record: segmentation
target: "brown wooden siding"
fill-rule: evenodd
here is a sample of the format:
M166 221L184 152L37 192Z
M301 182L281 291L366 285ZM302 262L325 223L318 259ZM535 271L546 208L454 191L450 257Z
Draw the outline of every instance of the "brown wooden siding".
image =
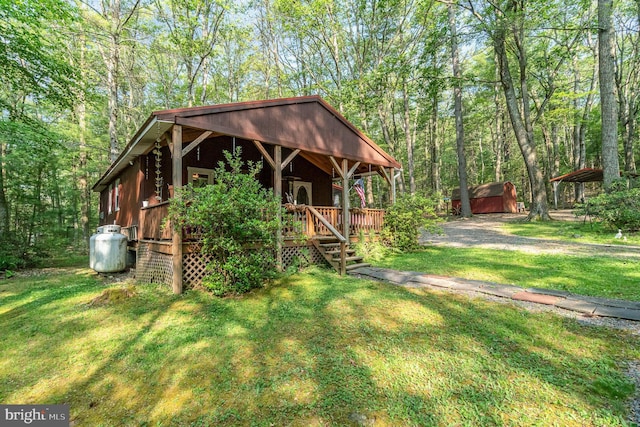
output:
M105 214L100 221L101 225L115 223L124 227L135 225L141 226L140 238L151 239L169 238L158 231L160 220L158 216L166 217L166 209L141 210L142 202L148 200L150 208L169 200L169 188L172 184L172 166L170 149L166 146L161 148L161 174L163 181L161 201L157 199L155 182L156 174L156 157L153 151L139 157L133 164L124 169L116 179L120 178L120 209L116 212L108 213L108 198L111 183L100 194L100 211ZM331 177L298 154L283 172L283 183L282 194L290 191L288 177L294 177L303 181L312 182L312 204L318 206L330 206L332 201ZM224 161L224 151L232 151L234 146L233 137L219 136L201 142L199 153L197 148L188 153L183 160L183 183L189 183L188 167L216 169L219 161ZM236 138L234 147L240 147L244 161L262 162L262 157L252 141ZM263 162L263 169L257 178L265 188L273 188L273 172L267 163ZM287 157L293 150L283 149L283 158ZM266 146L267 151L273 156L273 147ZM144 224L146 219L151 224Z

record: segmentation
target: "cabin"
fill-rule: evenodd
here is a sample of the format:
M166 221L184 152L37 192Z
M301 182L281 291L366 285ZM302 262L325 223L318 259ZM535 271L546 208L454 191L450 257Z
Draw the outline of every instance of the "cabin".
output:
M498 182L488 183L468 188L472 214L493 213L514 213L518 212L517 201L517 196L515 187L512 183L508 182ZM461 210L460 189L456 188L452 192L451 200L453 213L459 215Z
M196 285L201 281L207 261L198 249L198 235L189 229L177 230L165 225L169 202L177 188L187 184L206 185L214 181L214 170L224 153L241 147L244 161L262 162L264 166L257 179L281 199L300 226L294 228L307 239L294 238L290 230L283 229L282 242L276 250L280 264L285 267L297 256L307 252L313 262L328 262L342 273L361 264L361 259L348 247L353 238L363 232L370 234L381 230L384 214L382 209L350 208L349 190L336 193L335 188L350 189L355 181L372 174L379 175L387 183L390 203L395 199L395 176L401 165L348 121L318 95L158 111L153 112L92 189L100 194L99 211L100 225L119 224L128 239L128 249L135 257L137 279L143 282L159 282L171 285L176 293L182 292L183 284Z

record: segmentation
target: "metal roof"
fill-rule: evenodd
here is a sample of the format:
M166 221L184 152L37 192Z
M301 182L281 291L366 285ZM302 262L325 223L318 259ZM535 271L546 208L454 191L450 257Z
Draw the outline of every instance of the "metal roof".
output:
M603 181L603 169L588 168L584 168L579 170L556 177L550 179L550 182L594 182Z
M100 191L138 156L150 150L156 140L174 124L183 125L183 143L188 143L198 137L204 130L213 132L211 138L222 135L232 136L248 140L256 140L265 144L278 145L292 149L301 149L300 155L326 172L331 173L333 167L327 156L361 163L356 173L370 172L370 165L401 169L400 163L382 149L319 96L312 96L255 101L197 107L155 111L151 115L125 148L117 159L93 187L94 191Z

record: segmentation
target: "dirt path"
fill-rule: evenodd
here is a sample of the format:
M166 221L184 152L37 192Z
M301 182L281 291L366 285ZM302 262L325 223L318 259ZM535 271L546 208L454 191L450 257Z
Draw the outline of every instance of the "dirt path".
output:
M456 219L443 224L444 233L440 235L425 233L420 238L420 244L431 244L465 248L476 247L489 249L514 250L539 254L569 254L587 256L607 255L627 257L640 259L640 247L634 246L575 243L559 240L543 239L517 236L506 233L501 227L504 223L521 221L526 217L522 214L485 214L476 215L469 219ZM581 219L576 219L570 211L558 211L551 214L554 219L566 221L575 221Z

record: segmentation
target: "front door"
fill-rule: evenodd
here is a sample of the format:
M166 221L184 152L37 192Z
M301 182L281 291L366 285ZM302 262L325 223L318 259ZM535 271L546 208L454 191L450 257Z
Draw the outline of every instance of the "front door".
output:
M293 186L294 203L302 205L312 205L312 182L294 181Z

